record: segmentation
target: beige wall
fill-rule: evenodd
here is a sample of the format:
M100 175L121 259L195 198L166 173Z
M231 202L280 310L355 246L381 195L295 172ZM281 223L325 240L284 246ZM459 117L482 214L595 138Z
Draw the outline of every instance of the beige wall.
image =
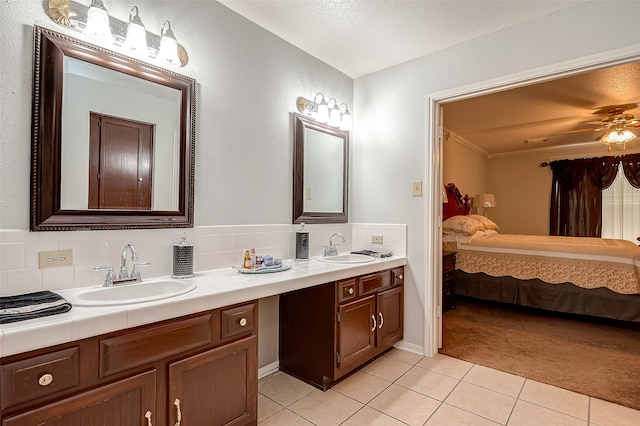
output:
M488 161L486 157L481 154L462 144L454 137L445 138L443 145L443 184L455 183L463 195L467 194L471 197L478 193L483 193L487 187L487 173Z
M463 194L467 193L472 197L482 192L493 193L496 197L499 206L488 210L488 217L500 225L500 233L538 235L548 235L549 227L549 212L552 174L549 167L541 167L540 163L566 158L586 158L613 155L617 156L640 151L640 147L627 148L626 153L616 149L610 153L600 144L582 147L578 153L575 148L571 149L540 150L519 155L511 154L488 158L467 147L454 137L445 141L443 148L443 183L455 182ZM479 214L484 213L481 208Z

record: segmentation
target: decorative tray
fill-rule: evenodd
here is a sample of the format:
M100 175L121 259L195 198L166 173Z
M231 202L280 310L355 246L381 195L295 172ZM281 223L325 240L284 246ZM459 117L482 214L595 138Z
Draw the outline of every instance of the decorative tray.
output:
M277 267L265 267L250 269L234 266L233 269L236 269L238 272L246 274L258 274L273 273L285 271L291 269L291 265L284 263Z

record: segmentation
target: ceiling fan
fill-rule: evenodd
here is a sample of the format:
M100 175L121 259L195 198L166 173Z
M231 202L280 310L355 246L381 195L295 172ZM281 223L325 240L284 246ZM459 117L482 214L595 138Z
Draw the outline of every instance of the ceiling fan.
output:
M604 107L593 113L597 115L607 112L608 116L599 121L586 123L596 125L599 127L573 130L550 135L555 136L580 133L589 132L595 132L604 131L596 140L604 144L608 145L608 150L611 151L611 144L623 145L623 150L626 150L626 144L637 138L636 134L629 129L640 128L640 119L636 119L633 114L625 113L625 111L637 107L636 104L623 105Z

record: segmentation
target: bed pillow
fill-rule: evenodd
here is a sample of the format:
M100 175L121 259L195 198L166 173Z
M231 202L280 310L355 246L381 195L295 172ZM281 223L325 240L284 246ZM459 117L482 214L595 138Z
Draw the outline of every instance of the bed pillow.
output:
M467 243L476 238L482 237L486 235L485 231L477 231L472 235L468 235L460 233L443 233L442 239L443 243L451 242L460 243Z
M494 235L499 233L495 230L489 229L485 229L484 233L488 236L489 235Z
M458 233L466 235L474 235L478 231L484 231L485 227L482 223L470 217L470 216L457 215L446 219L443 223L443 233Z
M495 230L499 229L499 226L485 216L480 215L476 214L471 214L468 216L478 221L484 225L485 230Z

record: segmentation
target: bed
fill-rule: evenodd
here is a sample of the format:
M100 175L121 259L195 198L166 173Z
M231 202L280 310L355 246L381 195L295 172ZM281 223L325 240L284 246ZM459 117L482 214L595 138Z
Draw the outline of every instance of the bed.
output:
M595 238L502 234L497 224L483 216L470 214L469 196L462 196L455 184L448 184L446 188L447 202L443 206L443 250L457 251L455 277L456 295L574 314L586 315L640 323L640 247L629 241Z

